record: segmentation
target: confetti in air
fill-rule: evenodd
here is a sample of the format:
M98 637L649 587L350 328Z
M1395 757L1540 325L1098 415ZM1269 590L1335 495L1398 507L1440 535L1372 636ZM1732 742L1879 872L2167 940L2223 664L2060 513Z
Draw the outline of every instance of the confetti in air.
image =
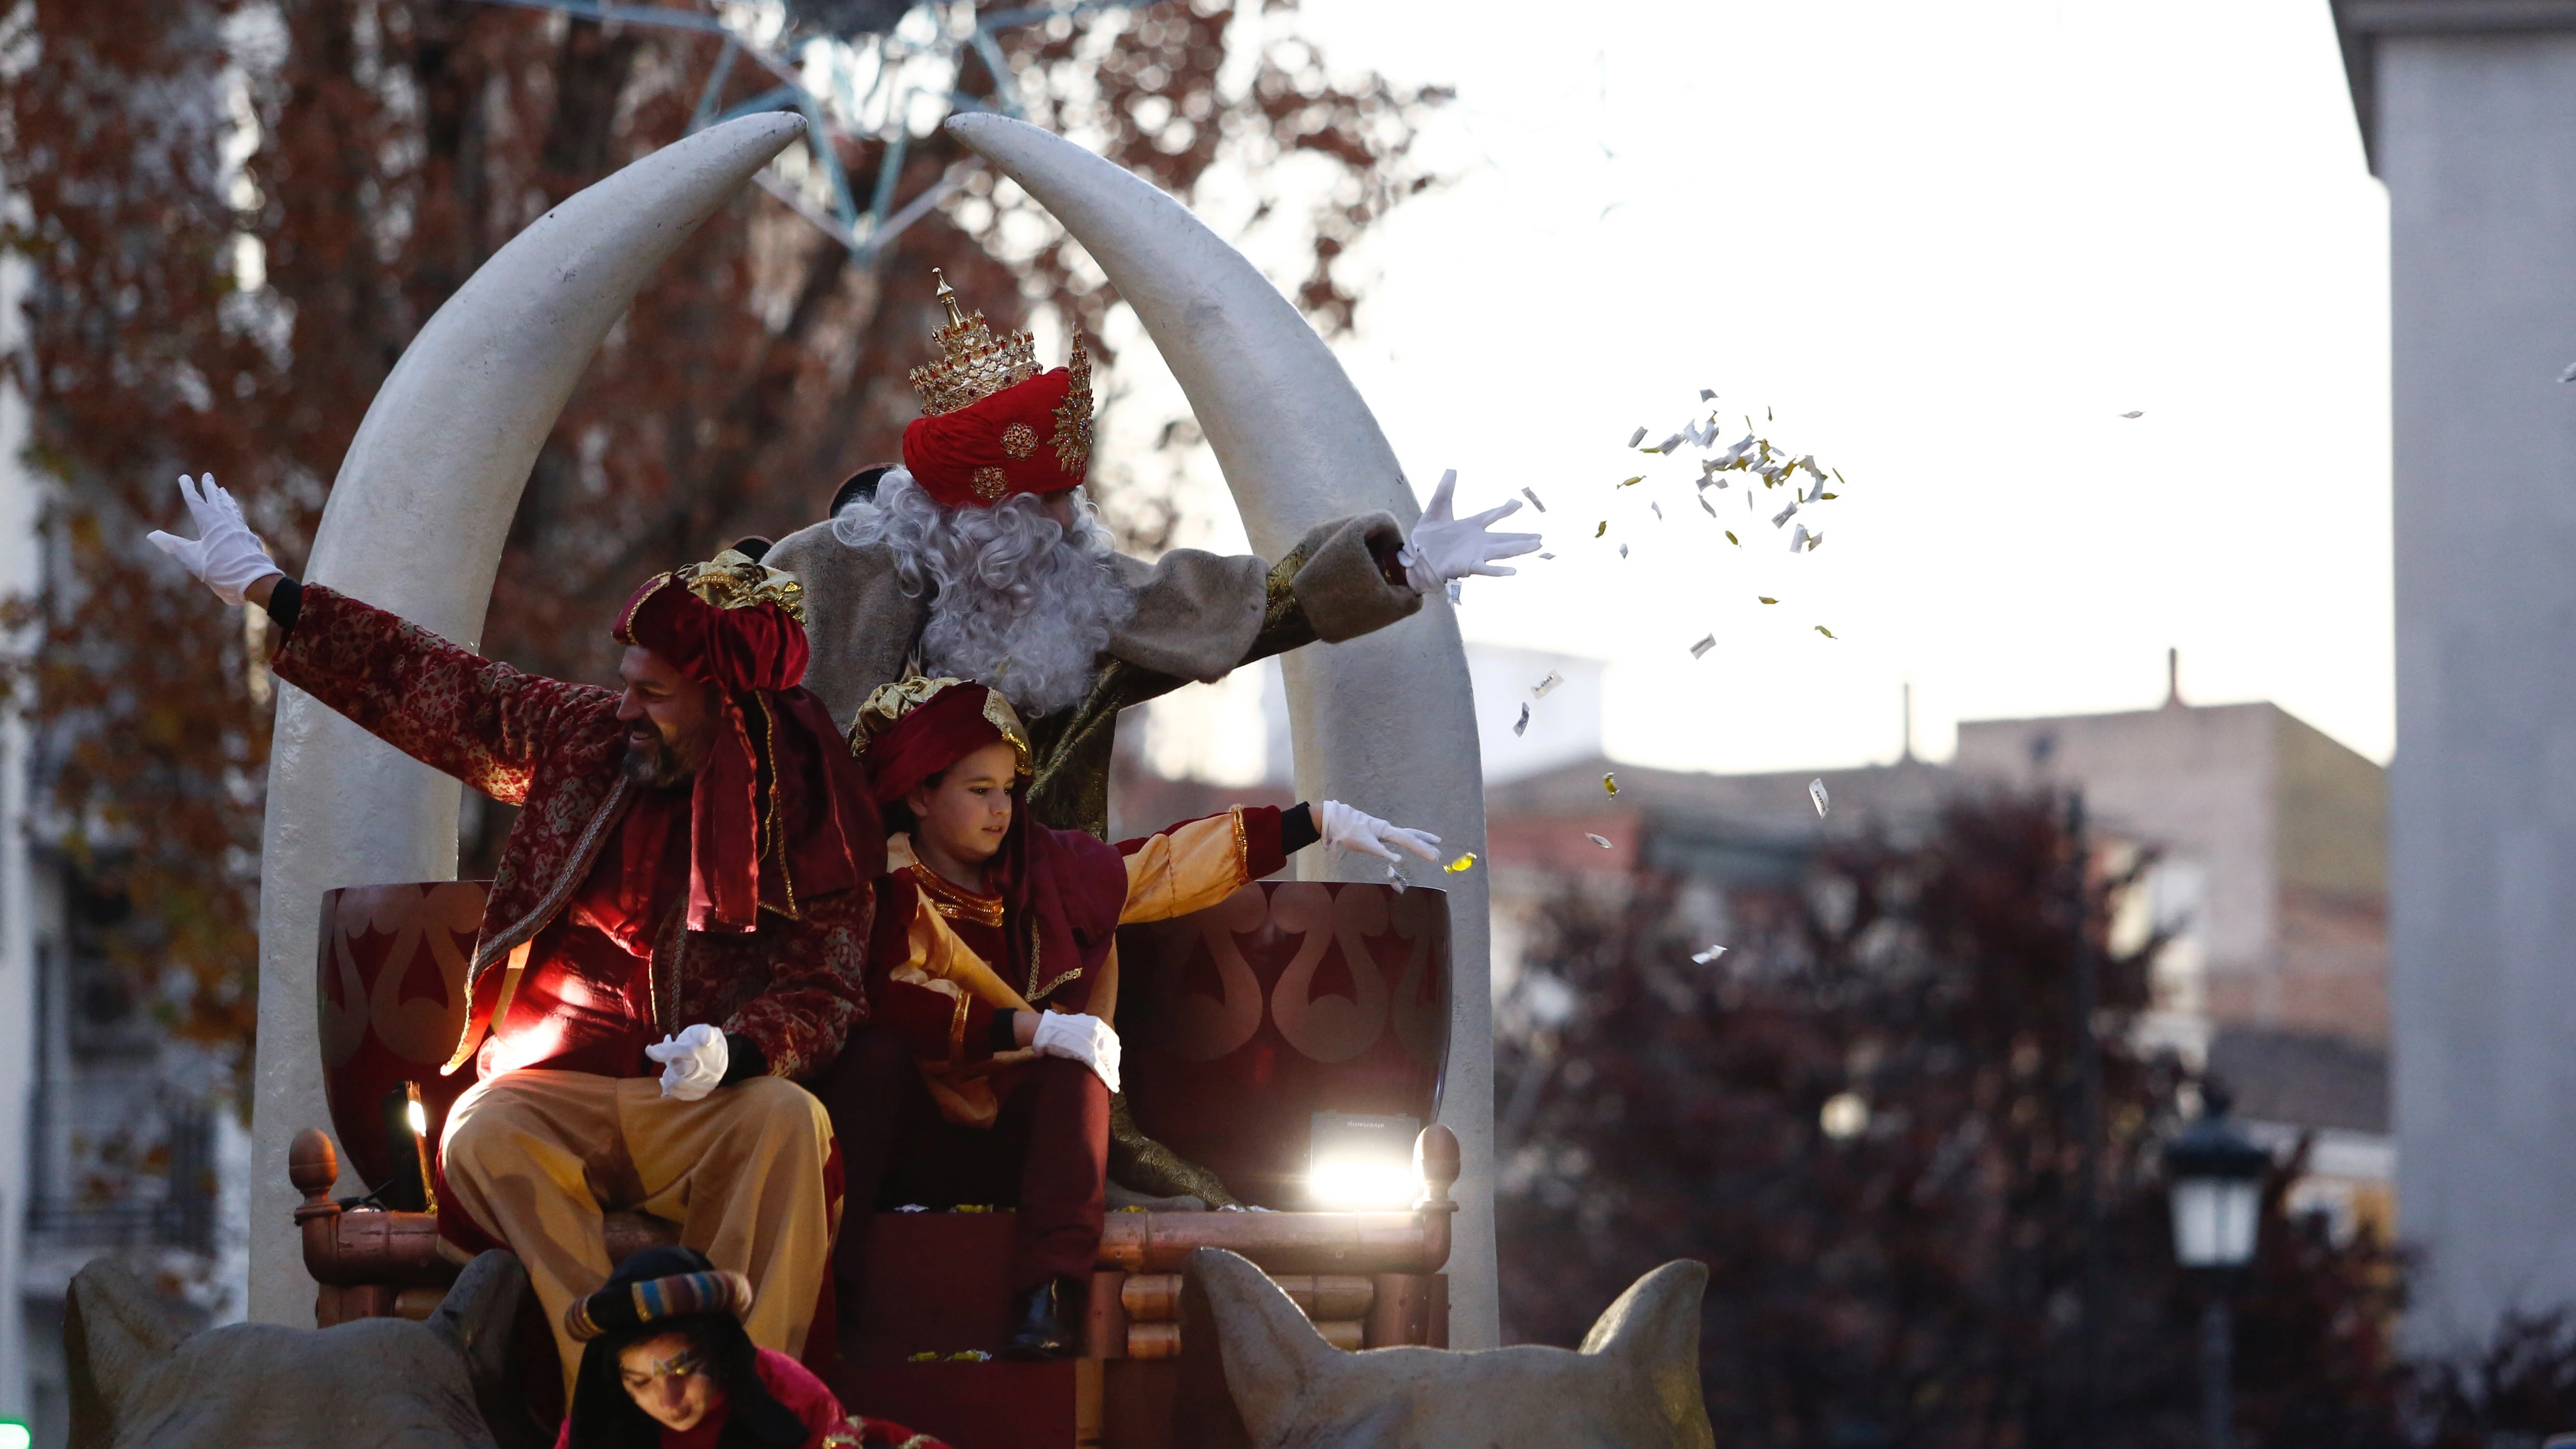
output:
M1530 487L1523 487L1520 491L1525 498L1541 513L1545 513L1547 508Z
M1609 797L1615 798L1619 792L1619 787L1615 778L1615 773L1605 773L1603 780L1606 793Z
M1629 556L1629 545L1623 542L1619 547L1619 556L1624 559Z
M1552 552L1542 551L1536 556L1542 560L1552 560L1557 556Z
M1718 395L1712 390L1704 388L1699 390L1699 396L1702 401L1713 401Z
M2143 416L2142 411L2136 410L2123 412L2120 416L2124 419L2134 420ZM2568 380L2562 377L2562 381ZM2571 371L2576 371L2576 369L2571 369Z
M1694 954L1691 958L1694 964L1705 965L1712 964L1725 954L1728 948L1722 945L1712 945L1705 950Z
M1451 861L1443 868L1445 873L1454 874L1462 874L1476 865L1478 857L1472 852L1468 852Z
M1614 849L1613 842L1598 834L1586 832L1585 838L1598 847L1604 850Z
M1628 478L1621 482L1617 487L1624 488L1632 486L1644 480L1645 475L1637 475Z
M1814 630L1829 640L1838 639L1830 629L1822 625L1816 625Z
M1635 448L1642 442L1646 435L1647 429L1640 425L1634 432L1626 445L1631 448Z
M1607 519L1600 521L1596 529L1596 539L1606 536Z
M1740 546L1740 541L1737 536L1730 530L1722 530L1728 542L1732 545Z
M1517 738L1524 736L1531 718L1531 711L1527 703L1523 703L1520 708L1519 716L1513 728L1513 732Z
M1543 698L1554 689L1564 683L1564 679L1560 672L1551 670L1546 677L1533 688L1533 697Z
M1769 596L1761 596L1757 595L1757 601L1764 605L1776 605L1779 601L1777 598Z
M1387 880L1394 888L1399 896L1405 893L1409 884L1396 864L1391 862L1385 866Z
M1824 782L1819 778L1811 781L1809 788L1810 797L1820 818L1826 816L1829 806L1829 795Z
M2576 363L2572 363L2559 374L2558 381L2562 383L2576 382Z
M1714 647L1716 642L1713 632L1690 647L1690 651L1694 659L1702 658Z

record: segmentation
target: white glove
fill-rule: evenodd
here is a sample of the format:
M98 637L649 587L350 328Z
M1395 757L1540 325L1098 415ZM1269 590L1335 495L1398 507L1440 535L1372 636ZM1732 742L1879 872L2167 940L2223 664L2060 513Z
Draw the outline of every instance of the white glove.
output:
M1408 542L1398 551L1397 560L1406 567L1408 583L1424 596L1440 591L1447 582L1472 575L1511 576L1517 570L1497 565L1494 561L1538 550L1543 541L1539 534L1491 533L1486 526L1521 509L1518 498L1462 520L1451 517L1456 471L1447 470Z
M1083 1062L1113 1093L1119 1090L1121 1042L1110 1024L1095 1016L1043 1010L1037 1013L1038 1021L1031 1046L1040 1053Z
M721 1030L704 1023L688 1025L681 1032L659 1044L645 1046L645 1055L665 1066L660 1078L662 1096L692 1102L702 1099L721 1084L729 1065L729 1047Z
M1428 832L1394 825L1339 802L1325 799L1313 811L1321 841L1329 847L1370 854L1394 863L1398 859L1389 846L1401 847L1424 860L1437 863L1440 837Z
M193 480L182 474L178 483L200 538L190 541L156 529L147 539L196 575L226 604L238 606L245 602L245 589L263 579L283 574L247 525L238 504L215 481L210 473Z

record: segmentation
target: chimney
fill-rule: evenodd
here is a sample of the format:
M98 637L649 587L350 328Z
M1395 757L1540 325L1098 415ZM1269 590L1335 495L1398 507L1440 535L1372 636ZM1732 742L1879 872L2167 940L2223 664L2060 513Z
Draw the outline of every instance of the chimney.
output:
M2167 652L2168 692L2163 707L2167 709L2180 709L2186 707L2179 693L2179 649L2170 646Z
M1912 746L1913 730L1912 683L1908 680L1902 684L1901 724L1902 736L1900 764L1913 762L1915 758Z

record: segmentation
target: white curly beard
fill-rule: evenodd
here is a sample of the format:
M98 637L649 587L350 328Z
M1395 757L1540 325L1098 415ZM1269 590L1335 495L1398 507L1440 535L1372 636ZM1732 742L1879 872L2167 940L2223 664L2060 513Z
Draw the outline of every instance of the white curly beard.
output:
M990 508L950 508L931 498L899 467L881 477L873 503L854 499L832 520L835 537L851 548L884 542L894 555L899 586L912 598L930 594L920 643L923 667L934 675L978 681L1000 690L1026 717L1044 716L1077 703L1087 695L1111 636L1134 612L1134 598L1114 575L1110 537L1089 501L1077 499L1070 531L1046 516L1037 498L1018 494Z

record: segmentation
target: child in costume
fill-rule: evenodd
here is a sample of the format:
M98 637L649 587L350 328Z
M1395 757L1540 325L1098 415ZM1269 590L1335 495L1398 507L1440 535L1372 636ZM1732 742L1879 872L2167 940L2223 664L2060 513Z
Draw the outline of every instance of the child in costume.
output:
M785 1353L755 1348L741 1324L754 1298L748 1277L720 1269L694 1250L675 1247L648 1250L628 1257L597 1293L575 1301L564 1319L568 1336L584 1344L570 1413L559 1434L557 1449L890 1449L948 1449L940 1441L891 1422L848 1414L819 1378Z
M1110 1102L1118 1083L1116 928L1202 910L1283 865L1287 855L1319 840L1393 860L1396 847L1436 861L1438 837L1394 826L1339 803L1233 809L1118 846L1031 820L1025 802L1032 752L1018 716L1000 692L975 683L912 676L874 691L851 731L891 833L869 956L870 1015L821 1089L842 1151L850 1213L835 1258L844 1313L861 1302L866 1214L880 1203L1015 1203L1010 1356L1041 1359L1072 1353L1061 1285L1089 1275L1103 1228Z

